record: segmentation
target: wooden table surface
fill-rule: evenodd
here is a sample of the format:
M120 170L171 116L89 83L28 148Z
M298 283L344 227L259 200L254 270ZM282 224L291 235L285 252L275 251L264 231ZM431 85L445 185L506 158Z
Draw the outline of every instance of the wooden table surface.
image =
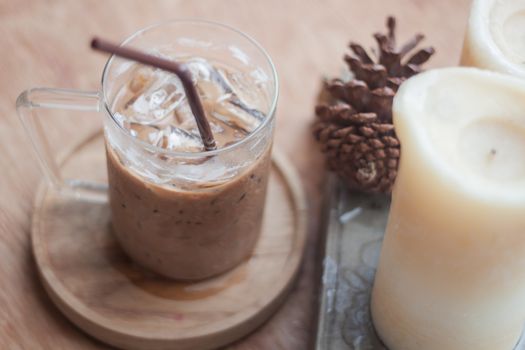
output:
M383 28L386 14L394 14L399 19L401 39L418 30L427 33L427 41L438 49L431 66L455 65L458 61L470 0L230 0L165 1L117 0L0 0L0 260L0 349L103 349L108 347L77 330L52 304L39 283L30 249L30 221L34 194L42 176L16 114L14 105L17 95L23 90L34 86L67 87L89 90L97 90L105 58L90 51L88 43L93 34L120 41L136 30L155 22L176 18L194 18L218 21L234 26L254 37L265 47L275 62L280 79L281 94L279 100L276 145L290 157L302 177L309 201L310 220L308 249L299 280L285 304L273 318L253 334L230 347L234 349L306 349L311 345L315 330L318 278L316 274L320 261L319 223L323 182L322 159L310 135L310 125L315 98L321 76L337 74L343 68L342 57L350 38L372 46L371 33ZM100 127L101 117L95 114L56 113L45 117L44 124L54 147L58 151Z

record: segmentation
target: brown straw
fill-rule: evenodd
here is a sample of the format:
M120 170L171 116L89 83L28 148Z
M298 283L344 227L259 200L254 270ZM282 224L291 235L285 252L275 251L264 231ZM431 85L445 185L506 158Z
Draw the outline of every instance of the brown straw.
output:
M90 45L94 49L139 62L143 64L151 66L165 70L177 75L181 81L187 97L189 105L195 118L198 128L201 137L206 151L216 150L216 145L209 123L207 119L199 96L192 81L191 74L186 65L144 53L140 51L130 48L116 45L98 38L93 38Z

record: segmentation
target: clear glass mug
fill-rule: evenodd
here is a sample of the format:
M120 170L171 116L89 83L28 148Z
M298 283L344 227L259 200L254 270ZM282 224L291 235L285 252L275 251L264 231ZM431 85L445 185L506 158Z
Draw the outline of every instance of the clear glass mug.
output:
M117 93L130 79L125 73L131 62L117 57L110 57L103 70L101 91L88 92L60 89L37 88L24 91L17 100L17 110L36 152L44 173L51 184L66 195L74 195L82 198L108 191L113 230L122 248L134 261L160 274L171 278L192 280L206 278L229 270L244 260L252 253L260 233L269 173L278 89L277 75L272 61L260 45L244 34L227 26L203 21L171 21L149 27L137 32L122 43L144 51L154 50L164 54L194 56L220 62L234 68L250 69L267 77L265 119L253 132L239 142L214 151L195 153L176 152L157 147L135 138L121 126L112 108ZM109 186L74 179L64 180L47 145L45 132L40 126L37 109L55 109L101 111L104 116L104 133L106 148Z

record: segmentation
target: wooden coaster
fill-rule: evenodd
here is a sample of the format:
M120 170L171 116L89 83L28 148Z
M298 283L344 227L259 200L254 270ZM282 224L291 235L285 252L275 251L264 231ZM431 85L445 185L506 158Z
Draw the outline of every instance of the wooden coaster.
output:
M94 337L119 348L156 350L161 349L213 349L231 342L249 333L275 312L289 290L298 271L303 254L306 236L305 198L298 177L288 162L280 156L274 156L270 179L262 233L253 256L247 261L226 274L200 282L192 283L175 282L152 274L135 265L120 249L111 232L109 207L106 202L85 201L60 194L46 183L41 184L35 202L32 230L32 246L42 281L50 297L62 312L79 327ZM100 133L87 140L62 159L61 168L67 178L88 178L105 182L106 172L103 138Z

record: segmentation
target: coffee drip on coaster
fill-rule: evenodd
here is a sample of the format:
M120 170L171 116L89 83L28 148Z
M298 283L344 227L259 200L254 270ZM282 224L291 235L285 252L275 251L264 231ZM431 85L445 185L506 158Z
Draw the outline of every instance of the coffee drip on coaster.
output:
M195 118L199 133L206 151L211 151L217 148L216 143L207 118L206 117L202 103L192 80L191 74L186 65L174 61L151 55L145 53L131 48L119 46L99 38L94 38L91 42L91 47L96 50L102 51L111 54L170 72L178 76L182 84L185 91L188 103Z

